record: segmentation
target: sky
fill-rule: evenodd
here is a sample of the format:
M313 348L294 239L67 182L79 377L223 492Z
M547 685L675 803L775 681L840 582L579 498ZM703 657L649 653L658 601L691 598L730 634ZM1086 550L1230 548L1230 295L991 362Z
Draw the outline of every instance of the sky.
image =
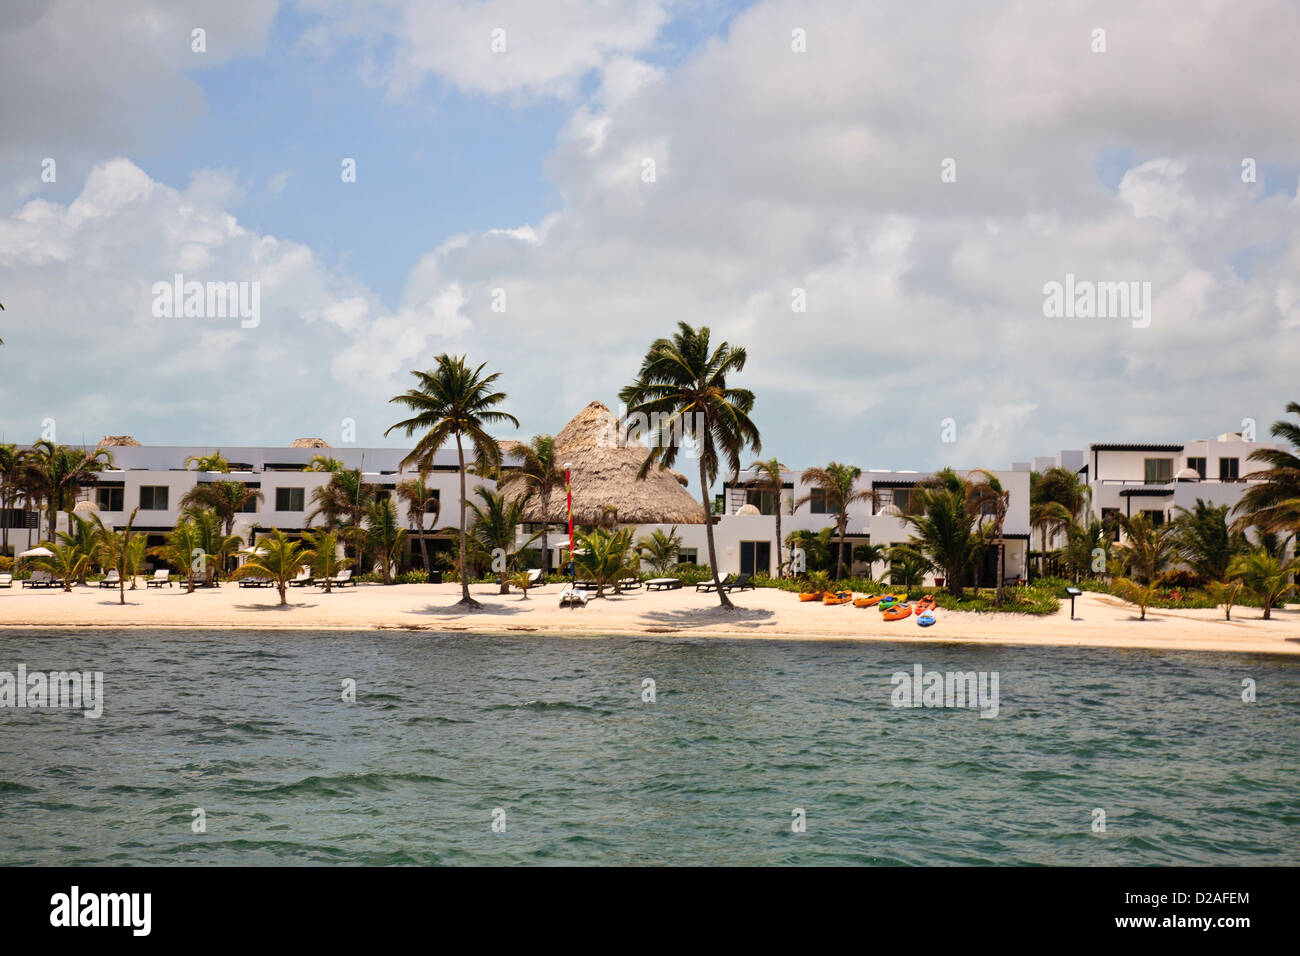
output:
M1296 393L1300 322L1300 126L1294 121L1300 6L1289 0L1104 2L676 2L672 0L282 0L6 0L0 11L0 440L28 442L49 433L67 444L129 433L145 444L278 445L317 436L335 445L398 445L396 395L443 351L495 370L521 427L500 437L553 433L593 398L614 407L650 343L684 320L748 351L748 366L732 383L754 389L763 452L797 468L835 460L879 469L998 468L1094 441L1182 441L1258 425L1262 437ZM178 273L188 282L256 284L257 320L190 314L157 300ZM1047 288L1072 283L1136 283L1133 315L1050 314Z

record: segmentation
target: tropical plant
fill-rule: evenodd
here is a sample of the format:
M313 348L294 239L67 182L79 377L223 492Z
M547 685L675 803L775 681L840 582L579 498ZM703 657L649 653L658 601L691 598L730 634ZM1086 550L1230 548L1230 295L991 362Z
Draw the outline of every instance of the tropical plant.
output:
M226 473L230 472L230 463L219 450L211 454L199 456L191 456L186 458L184 464L187 470L192 463L197 471Z
M23 559L36 568L47 571L60 580L64 591L71 592L73 582L85 571L91 559L80 547L73 543L43 541L39 544L53 553L49 556L39 556Z
M305 472L338 472L345 469L344 463L340 460L323 454L316 454L303 469Z
M83 518L70 510L67 514L67 532L57 532L56 536L59 541L72 547L88 558L78 576L77 583L85 585L88 572L92 569L96 551L96 532L94 523Z
M310 564L312 573L316 580L324 585L325 593L332 593L332 580L342 571L354 564L353 559L339 556L339 532L321 529L317 531L303 531L302 539L312 557Z
M1064 551L1064 560L1073 580L1077 582L1083 578L1106 574L1110 565L1113 540L1104 523L1098 517L1090 516L1086 522L1071 523L1067 529L1067 539ZM1099 568L1097 558L1101 559Z
M1003 535L1006 518L1010 507L1010 493L1002 485L996 474L986 469L976 469L971 473L980 475L982 480L969 486L974 506L981 516L991 519L988 523L994 545L997 549L995 605L1003 604L1005 568L1005 543Z
M1283 419L1275 422L1270 429L1272 436L1287 440L1291 449L1260 448L1251 453L1248 460L1267 464L1269 468L1248 473L1245 477L1251 483L1232 511L1240 516L1234 521L1233 528L1238 531L1253 526L1265 531L1292 534L1300 533L1300 425ZM1300 402L1291 401L1285 406L1288 414L1300 415Z
M637 575L640 559L632 545L633 532L629 527L613 531L601 528L576 532L577 546L573 558L578 576L597 585L597 597L602 597L606 587L614 587L618 592L620 580Z
M306 525L311 526L317 517L323 518L326 530L360 528L370 505L376 498L380 486L365 481L361 469L342 469L332 472L327 483L313 490L310 500L314 507L306 518Z
M396 495L406 506L405 514L411 533L418 535L423 563L423 568L427 577L431 570L429 559L425 522L428 514L433 514L433 524L436 525L440 516L440 497L438 491L427 486L425 473L420 473L417 477L400 482L396 487Z
M532 585L532 577L528 571L519 571L510 576L509 584L519 589L522 594L522 600L527 600L527 591Z
M0 555L8 554L9 543L9 512L14 506L17 499L23 494L24 460L23 452L14 444L0 443Z
M191 505L183 511L183 515L193 522L196 546L205 557L202 563L205 585L211 585L216 578L218 572L227 558L235 553L242 543L242 539L236 535L223 533L223 521L216 511L211 508Z
M824 468L817 467L806 469L802 476L802 483L811 485L823 494L827 513L834 514L839 546L836 550L836 579L843 579L843 559L849 516L848 509L855 502L875 501L873 492L866 489L855 489L855 484L861 476L861 468L832 461ZM812 492L796 500L796 509L813 500Z
M830 563L831 541L835 528L827 527L816 531L797 529L786 536L786 543L790 549L791 556L787 564L792 574L800 574L815 570L826 570Z
M888 548L889 572L891 586L912 588L923 584L925 576L933 567L929 560L921 553L906 545L896 545Z
M186 492L180 502L181 509L198 508L209 508L221 518L225 535L233 535L233 527L237 516L253 502L261 502L264 498L263 492L238 480L220 480L209 482L200 482Z
M301 542L290 538L277 528L270 535L257 541L253 556L233 572L232 578L237 579L254 576L270 579L275 583L279 594L279 606L287 606L287 593L288 583L297 576L299 565L315 563L316 555L312 550L303 548Z
M1244 582L1239 579L1223 581L1213 581L1207 587L1207 593L1218 604L1223 605L1225 613L1225 620L1231 621L1231 612L1239 597L1241 592L1244 588Z
M682 543L682 538L677 532L677 526L673 525L667 533L662 529L655 529L650 535L641 537L636 543L641 559L647 562L656 574L665 575L676 564Z
M516 444L506 456L519 462L517 467L503 470L498 485L501 490L521 489L525 492L536 496L542 517L541 550L543 569L549 570L550 559L549 538L550 503L552 492L565 487L565 476L562 462L558 461L555 440L551 435L541 434L535 436L526 444Z
M734 606L720 583L711 510L710 488L723 462L731 474L739 471L741 454L748 445L756 453L761 450L760 435L750 416L756 398L750 390L731 387L727 379L743 371L748 356L744 348L724 342L712 347L709 327L694 328L681 321L674 337L656 339L645 355L635 381L620 391L620 399L627 405L629 415L645 415L650 427L646 439L651 446L637 476L643 480L654 466L671 467L684 443L690 442L698 458L702 515L705 522L709 561L720 603L726 609Z
M913 530L907 546L944 574L946 590L954 597L960 599L962 595L962 578L979 560L988 544L991 533L982 520L983 493L951 469L946 468L915 486L910 497L909 510L901 517Z
M93 452L54 443L50 440L42 439L35 442L23 457L27 466L25 478L31 497L44 501L47 511L49 537L54 538L58 513L73 502L83 487L94 482L96 473L113 462L109 450L98 448Z
M1296 587L1293 576L1300 570L1300 558L1294 557L1289 559L1270 552L1264 547L1258 547L1248 553L1234 557L1229 572L1230 578L1241 582L1245 589L1259 600L1263 607L1263 620L1270 620L1273 606L1281 606Z
M125 605L126 578L130 577L133 588L136 565L132 562L137 550L134 546L138 538L133 531L133 524L139 508L132 510L125 527L121 532L111 529L105 525L98 514L92 516L95 525L96 541L96 559L102 568L116 571L119 578L119 603Z
M206 575L207 563L213 558L203 547L202 532L193 518L184 514L174 528L165 534L165 543L148 549L148 553L166 562L178 570L185 580L187 594L195 590L196 577L201 571Z
M1223 581L1227 576L1228 568L1234 557L1244 552L1247 546L1244 534L1229 527L1227 505L1213 506L1198 498L1191 510L1180 506L1173 524L1174 543L1180 557L1195 574L1208 581Z
M782 577L785 564L782 554L783 538L781 532L781 507L783 499L784 479L783 469L778 459L774 457L767 460L754 461L749 468L756 475L745 486L759 492L772 495L777 549L777 577Z
M465 441L469 441L479 466L499 466L501 456L499 444L487 431L488 427L508 423L518 427L518 419L496 409L508 396L494 389L499 373L483 376L484 363L471 370L463 356L456 357L443 353L436 357L436 368L426 371L413 371L417 386L389 400L411 410L415 414L387 428L385 435L400 429L409 437L419 431L423 433L412 450L402 461L402 468L414 463L420 471L431 471L435 453L452 437L456 443L460 484L458 542L458 572L462 587L461 605L471 609L481 606L470 596L467 569L467 510Z
M1176 556L1172 524L1156 525L1144 515L1131 516L1120 515L1118 521L1126 537L1115 549L1125 573L1114 581L1112 587L1121 598L1137 605L1140 611L1140 620L1145 620L1146 611L1158 588L1158 578Z
M858 563L866 564L865 576L868 581L873 580L873 569L874 565L887 559L889 548L885 545L868 543L854 546L853 553L853 560Z
M475 492L482 501L482 505L471 502L469 508L473 515L465 542L466 547L476 562L490 568L496 576L501 594L509 593L509 574L517 569L521 556L541 534L535 533L521 544L517 544L516 528L522 523L522 516L528 500L528 495L513 497L480 485ZM448 531L457 538L460 534L453 528Z
M1072 523L1080 521L1089 504L1091 491L1075 471L1059 466L1054 466L1041 473L1035 472L1030 473L1030 528L1042 533L1042 550L1040 555L1039 574L1045 573L1049 537L1067 532Z
M348 534L358 546L360 553L377 557L380 563L383 582L387 586L393 583L392 574L394 567L400 563L408 532L401 526L398 511L391 497L372 501L366 510L364 528L349 528Z

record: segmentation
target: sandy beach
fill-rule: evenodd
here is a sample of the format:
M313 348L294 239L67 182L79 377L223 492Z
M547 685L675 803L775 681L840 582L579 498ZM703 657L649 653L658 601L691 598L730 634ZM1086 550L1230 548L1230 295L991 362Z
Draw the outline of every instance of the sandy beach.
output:
M1232 622L1225 621L1221 610L1149 610L1147 622L1138 621L1135 608L1107 595L1087 594L1076 601L1076 620L1070 621L1068 603L1054 616L937 611L938 624L923 631L911 618L890 624L874 610L801 603L790 593L767 588L732 595L739 609L731 613L718 608L716 596L685 588L677 591L635 592L592 600L585 609L560 609L557 584L533 590L525 601L517 591L502 597L492 585L475 585L472 592L485 608L469 614L453 606L459 595L459 585L360 585L326 594L318 588L290 589L290 607L278 607L276 590L241 588L229 583L218 589L201 589L187 595L182 587L128 591L126 606L119 605L117 592L88 585L66 593L59 589L14 589L0 592L0 628L121 627L347 629L385 628L501 634L533 633L574 637L642 634L772 639L916 641L1139 648L1275 654L1300 654L1300 609L1274 610L1274 620L1262 621L1259 608L1234 608Z

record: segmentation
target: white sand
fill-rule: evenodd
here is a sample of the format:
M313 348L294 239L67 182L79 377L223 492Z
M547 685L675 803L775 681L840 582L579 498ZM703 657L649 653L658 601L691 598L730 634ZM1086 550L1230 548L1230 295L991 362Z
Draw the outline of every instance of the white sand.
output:
M119 607L117 591L88 586L66 593L59 589L21 589L16 581L12 590L0 590L0 627L129 627L341 629L402 628L499 634L529 632L566 636L652 634L787 639L909 640L913 641L1179 649L1282 654L1300 654L1300 610L1274 610L1272 621L1262 621L1259 608L1234 608L1232 622L1225 621L1221 610L1150 610L1142 623L1133 607L1109 596L1088 594L1076 600L1076 621L1069 620L1068 601L1054 617L937 611L938 624L922 630L911 617L892 623L883 621L877 610L799 602L794 594L765 588L731 595L740 611L720 611L716 594L696 593L695 588L650 593L644 590L593 600L585 609L559 609L557 584L533 590L525 602L517 592L501 597L492 585L473 585L472 592L486 607L471 614L453 606L459 596L459 585L360 585L326 594L318 588L290 589L290 607L280 608L274 588L248 589L231 584L186 594L182 587L127 591L127 604Z

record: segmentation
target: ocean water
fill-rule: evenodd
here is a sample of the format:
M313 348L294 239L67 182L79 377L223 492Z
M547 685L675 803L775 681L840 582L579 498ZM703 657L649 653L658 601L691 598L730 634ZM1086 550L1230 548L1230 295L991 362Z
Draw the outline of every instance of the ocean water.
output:
M0 709L0 864L635 864L1106 864L1300 864L1300 663L1293 659L1190 653L948 645L631 638L573 639L394 632L0 632L0 671L87 669L105 674L104 713L95 721L69 710ZM891 707L891 674L925 670L997 673L1000 714L987 720L975 709ZM1257 701L1242 702L1242 680L1255 681ZM356 702L341 700L344 680L356 681ZM655 702L641 699L646 678L655 681ZM202 809L206 832L194 833L194 809ZM807 827L795 833L796 807Z

